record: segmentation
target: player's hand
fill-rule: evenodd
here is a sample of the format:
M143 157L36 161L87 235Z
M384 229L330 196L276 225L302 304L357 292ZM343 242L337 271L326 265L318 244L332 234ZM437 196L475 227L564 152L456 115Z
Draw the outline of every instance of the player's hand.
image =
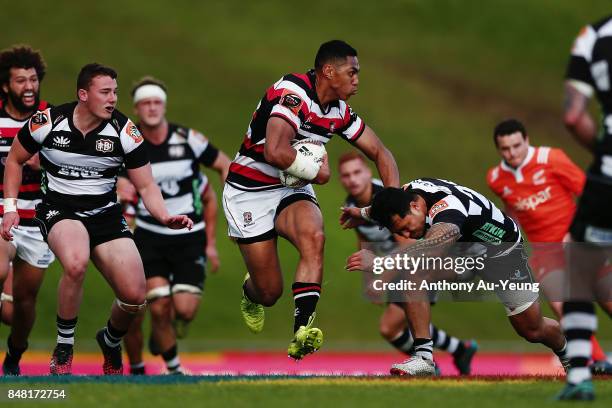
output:
M323 162L322 162L316 177L311 182L311 183L316 184L324 184L328 182L331 174L328 160L328 156L326 153L323 157Z
M219 255L218 254L217 249L215 245L207 245L205 250L206 256L211 266L211 271L212 273L216 273L220 265Z
M12 227L18 228L20 218L17 212L11 211L12 212L5 213L2 217L1 234L3 239L7 241L13 241L13 235L11 231Z
M172 216L168 216L163 220L163 224L167 226L168 228L173 229L179 229L186 228L189 230L191 230L193 226L193 221L186 215L176 215Z
M363 219L361 215L360 208L354 207L341 207L340 223L343 229L350 229L355 228L360 225L368 223Z
M373 252L365 249L356 252L347 258L346 270L351 271L357 271L372 272L375 255Z

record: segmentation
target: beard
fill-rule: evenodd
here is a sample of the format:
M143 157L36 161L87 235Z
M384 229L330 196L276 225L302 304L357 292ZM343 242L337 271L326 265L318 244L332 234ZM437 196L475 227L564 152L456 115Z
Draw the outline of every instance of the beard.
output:
M33 106L28 106L24 103L22 98L23 94L22 95L18 95L9 90L7 97L10 102L19 112L24 114L36 111L40 103L40 91L35 92L35 100Z

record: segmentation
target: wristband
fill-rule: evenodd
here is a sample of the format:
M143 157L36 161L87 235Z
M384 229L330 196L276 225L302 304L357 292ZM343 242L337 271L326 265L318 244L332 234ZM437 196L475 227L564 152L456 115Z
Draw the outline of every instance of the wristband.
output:
M17 212L17 199L15 198L4 198L3 202L4 208L4 212L5 214L9 212Z
M370 216L369 218L368 211L366 211L372 207L362 207L364 208L360 208L360 214L363 219L368 222L372 223L376 223Z

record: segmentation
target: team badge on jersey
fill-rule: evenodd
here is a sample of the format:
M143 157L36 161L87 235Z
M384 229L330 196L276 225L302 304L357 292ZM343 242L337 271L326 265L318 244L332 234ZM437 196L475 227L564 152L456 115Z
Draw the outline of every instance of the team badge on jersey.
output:
M41 112L38 112L32 116L30 123L30 128L31 132L34 132L45 125L49 122L49 118L46 110Z
M127 125L125 129L126 134L130 137L137 143L141 143L143 140L143 138L140 132L135 124L130 121Z
M185 149L183 145L170 145L168 149L168 155L172 158L179 158L184 156L185 154Z
M103 153L107 153L112 151L114 146L114 142L108 139L100 139L96 141L95 147L96 151L102 152Z
M296 116L300 110L302 103L301 98L295 94L291 93L287 90L284 90L279 103L284 106L291 110Z
M429 216L432 220L435 216L435 215L447 208L448 208L448 203L443 199L436 203L432 206L429 212Z

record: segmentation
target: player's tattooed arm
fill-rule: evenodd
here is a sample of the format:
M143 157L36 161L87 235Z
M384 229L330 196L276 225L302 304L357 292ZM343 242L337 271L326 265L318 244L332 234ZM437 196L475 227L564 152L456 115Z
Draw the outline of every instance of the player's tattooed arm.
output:
M593 150L597 134L597 127L587 108L590 97L588 95L589 90L588 85L580 82L572 81L566 81L565 86L564 113L564 122L566 127L573 135L579 143L589 150Z

